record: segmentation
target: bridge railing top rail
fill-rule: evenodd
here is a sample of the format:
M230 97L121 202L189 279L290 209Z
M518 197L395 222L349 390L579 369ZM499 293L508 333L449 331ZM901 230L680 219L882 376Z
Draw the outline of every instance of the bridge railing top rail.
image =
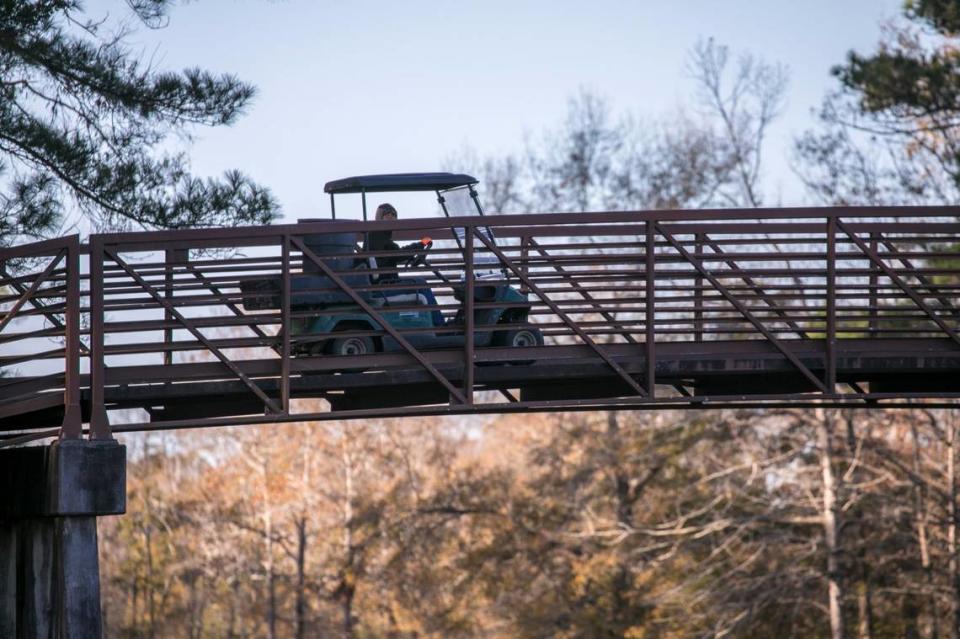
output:
M901 221L912 218L919 224L940 223L944 232L960 230L960 206L913 206L909 207L820 207L630 211L516 214L461 217L457 218L429 217L406 218L394 221L331 220L253 227L216 228L129 232L100 234L95 236L102 244L122 244L132 250L145 250L190 245L215 247L263 244L267 239L279 243L282 236L318 233L362 232L386 230L397 232L401 238L404 231L426 231L447 232L456 227L492 226L498 228L498 236L520 236L524 227L541 230L546 226L557 227L552 233L571 232L576 235L598 226L640 224L650 221L666 224L683 223L702 223L706 230L717 232L725 223L724 232L731 233L751 231L777 232L773 229L759 229L755 225L764 221L797 221L831 218L841 218L882 224L884 218ZM750 223L749 227L740 228L730 223ZM611 226L609 233L618 230ZM795 225L788 230L798 230Z

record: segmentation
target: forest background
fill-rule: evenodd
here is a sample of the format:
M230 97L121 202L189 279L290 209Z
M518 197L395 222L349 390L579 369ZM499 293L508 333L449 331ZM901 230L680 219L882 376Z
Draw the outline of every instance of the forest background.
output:
M110 637L769 637L960 637L960 568L957 551L956 412L917 409L867 412L824 410L587 413L471 419L339 422L129 437L128 514L101 521L104 613ZM1 239L6 244L70 229L155 228L270 222L281 210L271 191L236 171L214 181L191 178L187 153L170 153L186 126L230 124L250 106L255 90L237 78L195 70L163 75L124 45L134 26L110 32L76 1L0 4L2 202ZM592 88L576 90L561 121L531 133L511 151L487 154L466 146L449 150L444 168L476 172L491 211L563 211L778 205L782 195L768 183L769 135L789 97L791 70L779 63L704 38L692 43L683 69L693 90L670 115L621 113ZM957 203L960 185L960 1L913 0L886 24L876 49L835 61L833 85L805 132L797 134L782 158L805 201L832 205ZM131 0L138 27L163 27L172 1Z

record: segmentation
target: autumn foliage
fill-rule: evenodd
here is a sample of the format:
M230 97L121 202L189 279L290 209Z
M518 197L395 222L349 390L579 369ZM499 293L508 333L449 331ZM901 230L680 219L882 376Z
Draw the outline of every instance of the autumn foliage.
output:
M597 413L502 417L494 421L407 420L304 424L206 433L144 435L130 440L129 514L101 523L104 612L110 637L773 637L827 636L831 628L828 591L835 586L842 626L860 636L949 636L957 619L955 454L956 416L942 411L903 410L882 412L796 411L761 413L750 411Z

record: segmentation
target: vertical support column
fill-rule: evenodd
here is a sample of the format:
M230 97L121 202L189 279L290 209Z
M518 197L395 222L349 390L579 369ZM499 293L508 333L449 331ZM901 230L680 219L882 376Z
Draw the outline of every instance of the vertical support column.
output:
M291 317L291 290L290 237L286 234L281 237L282 247L281 302L281 325L280 329L281 341L281 409L289 415L290 409L290 364L291 350L290 343L292 326Z
M64 317L64 327L65 333L64 346L65 350L64 359L65 388L64 395L64 415L60 435L60 439L80 439L82 431L82 417L80 405L80 282L79 237L75 235L68 238L65 267L66 271L66 307Z
M54 534L55 604L59 614L59 638L64 639L102 637L102 632L97 525L96 516L57 517Z
M827 251L826 296L827 300L826 311L826 343L825 384L829 393L836 393L836 377L836 236L837 226L835 217L830 215L827 219L826 229L827 239Z
M174 273L175 266L179 264L187 265L189 261L189 249L168 249L165 253L165 274L164 297L172 302L175 282ZM173 344L174 329L169 327L164 329L164 345L169 346ZM164 319L166 324L172 324L176 319L171 311L165 308L164 311ZM170 365L173 363L172 350L165 350L163 356L163 361L165 365Z
M32 447L0 450L0 493L9 497L0 501L0 636L5 638L50 637L65 639L101 637L102 625L97 529L97 517L125 512L125 448L114 441L61 440L46 448Z
M172 364L172 350L166 350L172 345L173 339L173 329L169 326L174 320L172 313L166 307L164 310L164 324L167 325L164 329L163 334L163 341L165 349L162 354L163 364L168 366ZM165 252L164 285L164 297L168 300L172 300L173 294L173 271L174 251L168 248Z
M655 374L656 364L655 341L655 223L649 219L646 223L645 259L645 300L646 316L645 323L646 377L646 388L648 395L651 399L655 397Z
M701 342L704 340L703 307L703 277L698 271L694 281L694 286L695 290L694 295L695 299L694 303L695 307L694 316L694 342ZM695 238L695 256L702 264L704 261L703 257L704 243L704 233L696 233Z
M463 387L465 400L468 405L473 405L474 367L474 342L475 338L474 313L474 292L475 288L474 275L474 227L469 227L464 234L465 279L464 294L464 334L465 338L464 357Z
M0 637L17 637L17 629L19 613L19 609L22 604L18 600L18 586L19 542L20 532L17 525L0 518Z
M520 269L525 278L529 276L529 256L530 236L522 236L520 245L521 253L521 258ZM526 285L525 281L521 281L520 290L521 294L527 294L530 292L528 287Z
M868 336L873 338L878 336L879 322L879 295L878 291L879 281L879 269L870 261L870 269L868 299L869 310L868 311ZM878 246L878 232L871 232L870 237L870 249L873 254L877 254Z
M90 439L112 439L110 428L105 408L104 390L105 382L105 370L104 351L105 347L104 324L104 276L103 263L105 254L103 242L98 235L92 235L90 241L90 285L89 289L90 311L90 392L91 401L90 430Z

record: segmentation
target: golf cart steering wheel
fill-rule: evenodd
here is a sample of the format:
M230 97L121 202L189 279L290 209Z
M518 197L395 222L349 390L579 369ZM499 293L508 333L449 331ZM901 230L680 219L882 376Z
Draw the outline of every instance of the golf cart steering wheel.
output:
M412 256L406 260L405 267L412 268L426 264L427 256L433 245L432 239L428 237L423 237L418 245L414 245L414 252Z

